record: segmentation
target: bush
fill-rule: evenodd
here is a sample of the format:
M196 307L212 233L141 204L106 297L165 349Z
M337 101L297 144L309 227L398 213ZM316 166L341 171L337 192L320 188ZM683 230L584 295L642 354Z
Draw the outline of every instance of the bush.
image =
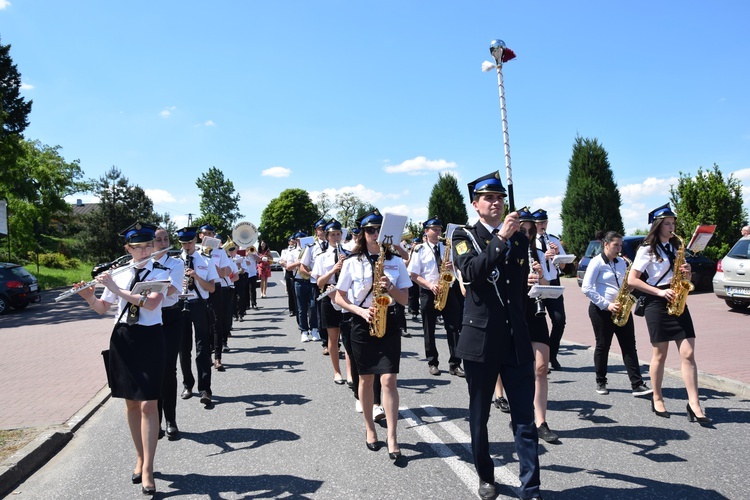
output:
M73 269L80 266L80 259L70 258L58 252L54 253L46 253L35 255L37 256L31 255L32 262L37 263L41 266L56 269Z

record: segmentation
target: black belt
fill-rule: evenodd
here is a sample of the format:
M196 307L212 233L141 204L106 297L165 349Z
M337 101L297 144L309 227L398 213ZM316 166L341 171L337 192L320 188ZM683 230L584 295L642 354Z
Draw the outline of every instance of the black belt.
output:
M166 311L171 310L178 309L180 306L179 302L171 306L165 307L162 308L162 311Z

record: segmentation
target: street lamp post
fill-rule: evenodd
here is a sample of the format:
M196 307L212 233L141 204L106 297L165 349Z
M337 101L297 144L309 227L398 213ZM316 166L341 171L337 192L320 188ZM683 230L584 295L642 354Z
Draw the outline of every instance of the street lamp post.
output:
M502 71L503 63L510 61L516 57L515 53L507 47L504 41L498 39L491 41L490 48L490 52L496 64L486 61L482 62L482 71L487 72L493 69L496 69L497 74L503 137L508 194L509 207L511 211L515 211L510 151L506 110L503 75Z

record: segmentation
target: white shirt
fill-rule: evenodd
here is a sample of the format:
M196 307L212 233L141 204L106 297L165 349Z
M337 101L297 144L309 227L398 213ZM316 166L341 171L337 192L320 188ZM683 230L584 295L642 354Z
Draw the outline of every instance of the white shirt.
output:
M179 300L179 296L182 292L184 280L184 261L170 257L165 253L162 257L155 261L167 268L172 284L178 290L171 295L166 295L161 304L162 308L170 307L176 304Z
M312 270L314 266L314 264L318 257L324 253L322 246L323 246L323 240L317 240L312 244L307 246L300 260L300 262L308 268ZM310 282L316 283L315 278L311 276Z
M217 283L223 286L228 286L231 282L228 276L224 278L218 278L218 269L226 267L232 268L232 261L229 257L224 249L220 248L212 249L211 255L211 259L212 263L216 266L217 272ZM233 272L236 272L236 265L235 268Z
M596 306L601 310L606 310L610 304L616 299L624 279L627 268L627 262L621 258L616 258L615 261L609 261L605 262L605 257L600 254L591 259L584 276L581 290L591 301Z
M445 245L440 242L433 246L430 242L420 244L409 261L407 269L409 273L413 273L419 275L429 282L434 284L439 281L440 273L440 268L437 263L434 251L435 246L440 253L441 259L444 257L445 249Z
M348 257L344 262L336 288L347 292L348 300L355 305L366 308L370 307L372 300L372 295L373 267L365 255ZM407 289L411 287L412 283L403 261L400 257L396 256L384 261L384 273L397 289Z
M669 284L673 275L672 266L666 253L660 246L657 246L657 255L651 254L650 246L646 245L638 248L633 264L632 268L642 272L646 272L648 275L647 284L654 286L661 286ZM658 262L659 255L663 260Z
M196 251L192 254L193 260L193 268L198 276L205 281L210 282L218 281L218 274L215 266L203 255ZM198 282L196 279L194 283L200 298L207 299L209 294ZM183 250L182 259L187 263L187 254Z
M114 319L114 323L125 322L127 312L123 315L123 310L131 305L130 303L107 288L105 288L100 299L109 303L113 303L117 302L118 306L116 315ZM162 324L161 306L151 311L141 306L139 313L137 324L143 326L150 326ZM153 261L148 261L141 272L141 282L169 280L170 278L168 271L153 268ZM119 288L128 290L138 270L132 267L128 272L122 272L113 276L113 279Z
M552 263L553 258L546 259L542 250L542 235L537 233L536 247L542 257L540 261L543 273L543 277L548 281L556 280L559 276L559 271ZM549 242L557 245L559 251L559 255L567 255L560 241L556 236L548 235ZM550 247L549 244L545 243L545 247L548 251Z

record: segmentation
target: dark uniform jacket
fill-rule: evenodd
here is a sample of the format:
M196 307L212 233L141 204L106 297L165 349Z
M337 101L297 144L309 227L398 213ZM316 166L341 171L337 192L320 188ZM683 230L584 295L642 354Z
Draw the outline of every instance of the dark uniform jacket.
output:
M463 324L456 351L457 357L477 362L497 362L515 365L531 361L534 357L525 316L528 268L528 239L518 232L505 244L479 221L476 226L455 229L452 238L454 264L459 269L466 288L466 294ZM472 234L481 251L477 251L467 232ZM495 269L497 278L493 284L490 279Z

